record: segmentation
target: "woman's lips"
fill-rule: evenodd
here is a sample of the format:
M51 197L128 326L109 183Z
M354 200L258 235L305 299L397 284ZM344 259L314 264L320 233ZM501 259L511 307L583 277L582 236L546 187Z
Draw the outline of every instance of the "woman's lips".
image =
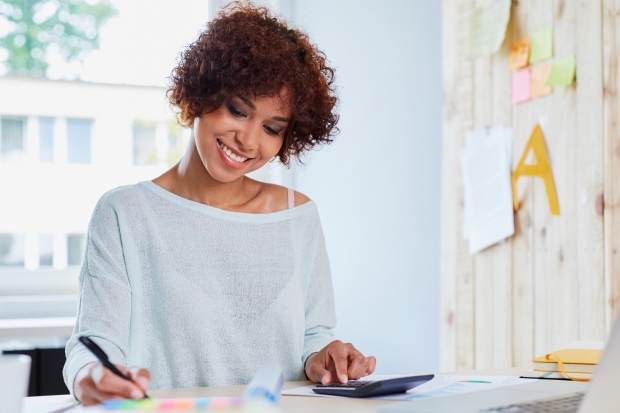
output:
M224 164L234 169L240 170L246 167L248 163L252 158L249 158L242 162L233 159L229 156L227 154L222 147L219 140L216 140L217 144L217 149L218 153Z

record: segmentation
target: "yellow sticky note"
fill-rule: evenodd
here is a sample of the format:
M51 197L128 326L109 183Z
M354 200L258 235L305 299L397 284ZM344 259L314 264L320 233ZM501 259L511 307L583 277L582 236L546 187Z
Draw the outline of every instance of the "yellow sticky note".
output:
M518 69L522 68L527 66L528 62L530 47L530 41L529 37L525 37L517 40L512 43L510 52L509 65L509 70Z
M552 215L560 215L560 210L552 173L547 154L543 133L540 126L536 125L529 140L518 164L512 175L513 201L515 210L519 210L516 185L518 178L522 176L541 177L544 182ZM530 151L534 152L536 164L526 164L527 157Z
M510 15L511 4L511 0L490 0L484 5L475 9L472 13L470 17L469 48L467 56L471 59L490 55L499 49L505 37L506 29Z
M542 30L532 35L531 40L529 62L530 64L537 63L542 61L551 59L553 56L553 38L552 29L551 28Z
M572 84L575 76L576 64L575 55L571 55L564 58L558 60L554 62L551 71L545 85L550 86L568 85Z
M548 78L552 68L552 64L549 62L531 68L531 89L530 93L532 99L535 98L546 96L552 93L552 87L548 86L545 84Z

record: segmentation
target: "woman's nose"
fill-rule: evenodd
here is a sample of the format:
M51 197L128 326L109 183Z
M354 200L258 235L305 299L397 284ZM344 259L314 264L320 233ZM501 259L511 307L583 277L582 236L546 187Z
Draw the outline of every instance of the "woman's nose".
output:
M260 129L260 125L247 125L247 127L241 130L236 133L236 139L245 150L253 150L257 149L259 145Z

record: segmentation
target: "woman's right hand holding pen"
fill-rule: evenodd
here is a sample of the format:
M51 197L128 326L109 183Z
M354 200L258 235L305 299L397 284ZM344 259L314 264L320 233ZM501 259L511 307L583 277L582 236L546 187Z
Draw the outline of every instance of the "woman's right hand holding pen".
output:
M142 399L149 387L150 375L149 371L143 368L135 367L126 367L116 364L115 365L122 373L129 377L132 381L126 380L116 375L111 371L104 367L102 363L97 361L88 364L81 368L76 376L74 383L74 392L75 396L82 404L86 406L98 404L106 400L115 398L134 399Z

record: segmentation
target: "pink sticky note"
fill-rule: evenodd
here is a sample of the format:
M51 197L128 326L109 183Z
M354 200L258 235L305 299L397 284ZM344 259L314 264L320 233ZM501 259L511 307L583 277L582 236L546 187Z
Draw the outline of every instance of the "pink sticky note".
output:
M524 69L513 72L512 79L512 105L524 102L529 101L531 97L531 73L529 67Z

